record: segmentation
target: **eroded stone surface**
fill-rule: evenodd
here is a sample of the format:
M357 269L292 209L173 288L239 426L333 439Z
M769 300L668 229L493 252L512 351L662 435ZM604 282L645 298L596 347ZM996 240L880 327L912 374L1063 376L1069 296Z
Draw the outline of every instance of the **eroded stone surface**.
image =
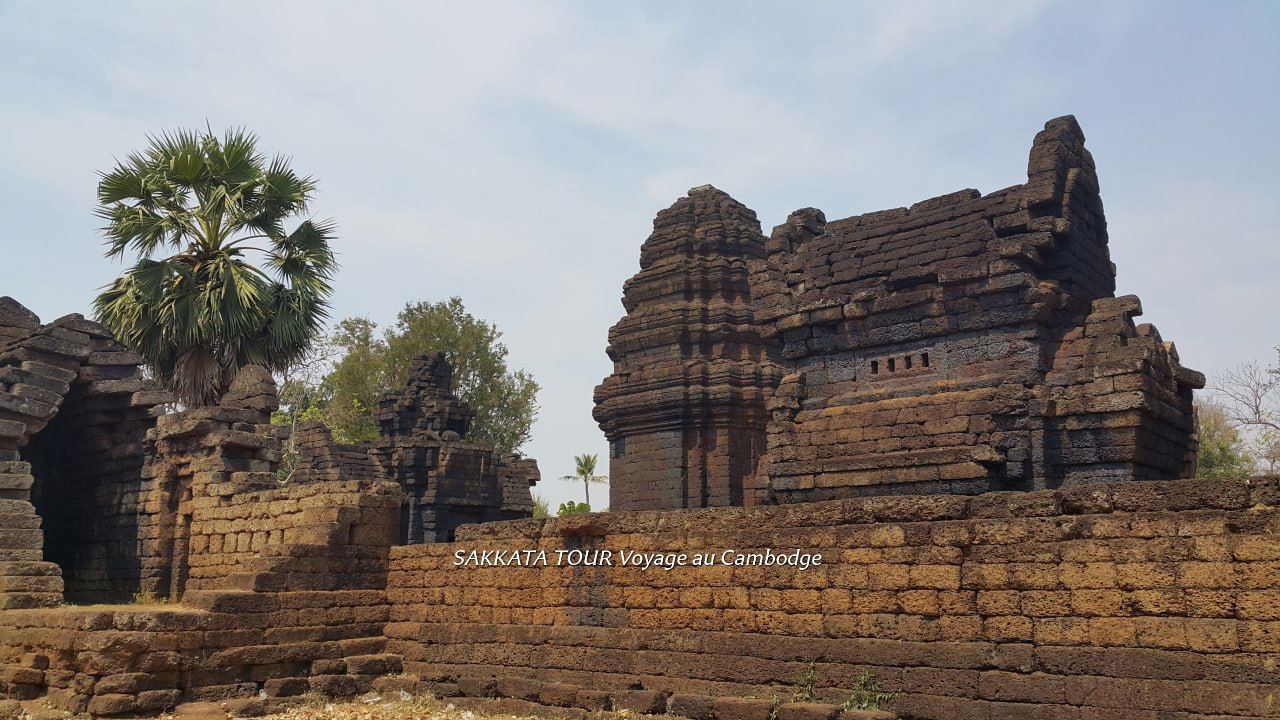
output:
M155 537L139 527L140 501L136 492L144 459L143 435L171 397L143 375L141 358L117 344L103 327L78 315L68 315L47 324L11 298L0 298L0 608L28 608L61 604L65 596L78 600L99 600L125 593L126 586L137 588L138 576L121 570L154 546Z

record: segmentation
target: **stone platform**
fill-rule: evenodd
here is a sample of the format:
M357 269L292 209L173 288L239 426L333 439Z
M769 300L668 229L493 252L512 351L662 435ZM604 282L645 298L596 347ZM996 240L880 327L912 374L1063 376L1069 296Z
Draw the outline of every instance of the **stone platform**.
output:
M1275 717L1280 708L1280 479L1104 483L1066 490L958 496L877 497L770 507L595 514L547 521L522 521L466 527L455 544L392 548L388 586L387 650L403 657L405 670L425 679L510 676L590 688L715 696L788 697L797 676L813 661L818 692L839 699L864 672L897 696L889 708L904 717L937 720L985 718L1178 718ZM821 553L825 562L809 570L759 567L456 567L457 550L570 549L690 553L773 548Z

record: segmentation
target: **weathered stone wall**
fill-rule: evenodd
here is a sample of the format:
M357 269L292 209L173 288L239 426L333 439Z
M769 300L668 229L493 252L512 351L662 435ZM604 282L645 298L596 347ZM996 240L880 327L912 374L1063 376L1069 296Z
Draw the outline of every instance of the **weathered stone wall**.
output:
M1180 366L1176 351L1150 326L1136 327L1131 318L1142 313L1136 297L1113 298L1115 281L1095 169L1078 125L1070 117L1048 122L1031 147L1027 183L984 195L970 189L900 208L828 222L818 210L796 211L770 238L767 257L752 262L752 294L763 337L778 340L791 369L771 405L774 415L769 427L769 475L775 499L789 502L882 493L971 493L1005 489L1033 489L1100 481L1171 479L1195 474L1191 390L1203 386L1203 376Z
M258 559L284 544L335 548L334 559L351 560L350 566L334 567L334 573L341 571L344 577L308 578L308 582L359 584L364 587L380 588L385 579L384 549L396 542L401 495L398 488L386 482L326 482L269 490L254 490L229 484L224 494L208 496L192 502L188 590L237 587L246 569L256 567Z
M141 378L139 357L120 348L100 326L73 315L45 325L8 298L0 300L0 627L0 697L44 697L58 708L107 716L159 712L183 700L299 694L310 689L341 695L369 688L374 676L398 670L395 659L382 657L387 551L398 533L402 490L388 480L279 482L281 432L268 423L277 403L271 375L260 368L244 368L219 406L161 415L158 406L172 398ZM68 601L182 600L182 606L129 605L45 608L62 604L64 576Z
M839 700L861 672L870 672L884 689L901 692L890 707L905 717L938 719L1007 718L1210 718L1275 716L1280 674L1280 480L1103 483L1061 490L958 496L875 497L772 507L712 509L677 513L633 512L473 526L460 531L458 543L392 548L389 581L388 650L403 655L407 671L429 679L515 675L591 688L787 697L806 661L815 660L820 692ZM685 552L796 548L824 555L817 569L712 567L645 570L633 567L454 567L455 551L569 548Z
M190 592L190 606L166 608L153 606L75 607L7 611L0 614L0 697L23 699L42 697L55 708L101 716L155 714L189 701L300 695L310 690L339 696L368 691L375 677L400 671L398 659L380 654L385 644L381 632L388 610L382 590L348 589L245 593Z
M138 590L147 571L145 553L155 535L139 487L139 475L144 462L144 434L156 421L151 405L136 402L135 396L146 395L140 378L89 379L106 370L110 374L137 373L135 364L82 367L55 418L21 452L31 462L34 479L31 500L44 525L44 559L57 563L62 570L66 599L79 602L99 602L126 599ZM137 358L131 353L117 353L127 361ZM103 392L102 387L114 385L119 392Z
M143 583L143 591L178 601L189 591L212 589L252 589L263 557L278 557L283 548L304 547L311 559L305 589L331 589L334 584L380 589L385 575L385 549L396 541L403 493L395 483L375 478L330 479L306 466L283 484L277 474L285 429L270 425L270 416L277 406L274 382L265 370L252 366L242 370L219 405L164 415L147 435L147 462L139 491L154 515L151 523L161 529L155 552L154 570ZM277 571L272 582L292 584L296 577L281 581ZM324 567L330 567L333 575L324 577Z

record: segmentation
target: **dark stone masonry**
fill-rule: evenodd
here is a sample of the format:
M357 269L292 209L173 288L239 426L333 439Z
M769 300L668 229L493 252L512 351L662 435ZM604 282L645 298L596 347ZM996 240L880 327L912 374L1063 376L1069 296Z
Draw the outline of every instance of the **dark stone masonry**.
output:
M1039 489L1118 480L1165 480L1194 475L1192 390L1204 386L1203 375L1180 365L1176 349L1150 325L1132 321L1143 312L1136 296L1114 297L1115 278L1095 167L1074 117L1052 119L1032 143L1026 183L987 194L967 189L900 208L829 221L815 208L798 209L766 239L751 211L711 185L695 188L658 216L641 253L641 270L623 289L627 315L611 330L609 352L616 369L597 389L595 415L611 444L611 509L653 509L804 501L877 494L958 493Z

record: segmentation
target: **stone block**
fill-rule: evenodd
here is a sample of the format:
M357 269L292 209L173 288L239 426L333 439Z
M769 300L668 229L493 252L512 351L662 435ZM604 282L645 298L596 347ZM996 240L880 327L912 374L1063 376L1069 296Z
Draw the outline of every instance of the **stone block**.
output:
M331 697L348 697L356 695L360 690L359 686L355 677L350 675L312 675L309 680L311 690L323 695Z
M776 709L776 720L834 720L841 712L840 706L832 704L809 702L792 702L779 704Z
M109 716L130 714L138 711L137 697L133 695L119 694L101 694L93 696L89 703L88 710L90 714L97 716Z
M311 688L308 678L294 677L282 678L269 679L264 682L264 690L269 697L291 697L304 694Z
M491 677L475 676L461 676L457 678L458 691L462 696L471 697L497 697L496 692L496 679Z
M402 661L399 656L392 654L379 654L375 655L352 656L345 658L346 671L352 674L366 674L375 675L402 672Z
M667 701L667 714L689 718L693 720L712 720L716 717L715 706L715 698L710 696L678 693L671 695Z
M608 691L579 688L575 694L574 701L574 706L591 711L609 711L613 709L612 696Z
M776 704L770 700L751 698L723 697L716 697L713 702L715 717L719 720L772 720Z
M576 703L577 695L581 689L577 686L569 683L545 683L540 690L537 701L542 704L557 707L573 707Z
M310 672L314 675L344 675L348 673L348 666L346 660L334 658L335 659L320 659L313 661Z
M666 710L667 693L650 690L619 690L610 693L612 709L616 711L625 710L638 713L649 714L663 714Z

